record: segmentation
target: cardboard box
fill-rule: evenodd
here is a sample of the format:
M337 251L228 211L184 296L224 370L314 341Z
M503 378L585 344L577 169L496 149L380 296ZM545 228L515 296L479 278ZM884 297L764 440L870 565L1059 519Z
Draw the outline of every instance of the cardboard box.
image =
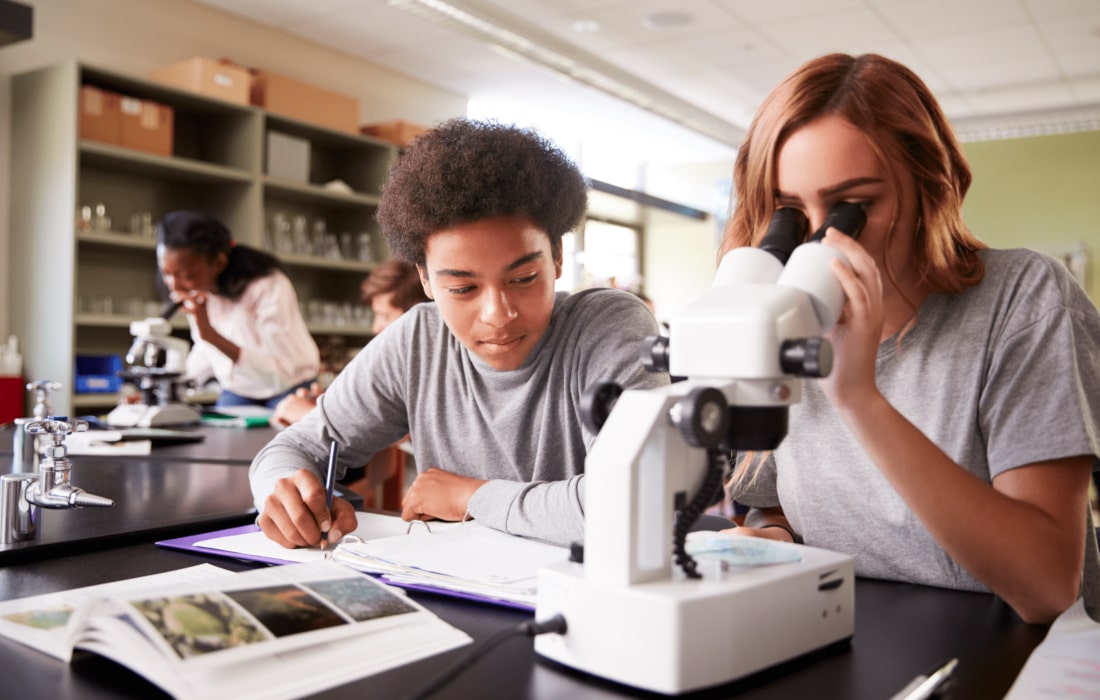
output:
M173 151L173 108L155 102L124 96L120 101L122 128L121 146L161 155L170 156Z
M122 116L120 108L120 95L91 86L81 86L79 94L79 134L80 138L102 142L120 146L122 138Z
M346 132L358 133L359 104L357 99L269 71L258 70L253 72L251 88L251 103L277 114Z
M150 78L169 85L223 100L244 105L249 104L250 96L251 76L248 70L240 66L228 64L213 58L203 57L193 57L186 60L161 67L150 73Z
M271 176L307 183L309 181L310 145L307 140L272 131L268 131L266 135L266 173Z
M430 128L401 120L388 122L363 125L361 129L361 133L373 136L379 139L402 146L409 146L415 138L429 130Z

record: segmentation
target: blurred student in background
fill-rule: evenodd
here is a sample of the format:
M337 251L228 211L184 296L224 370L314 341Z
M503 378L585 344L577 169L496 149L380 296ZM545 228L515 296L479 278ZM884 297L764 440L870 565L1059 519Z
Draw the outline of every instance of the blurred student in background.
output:
M301 315L295 290L276 257L265 252L236 243L223 223L201 212L183 210L166 214L157 228L157 260L161 279L172 301L179 303L187 316L193 344L186 362L186 375L201 385L214 378L220 386L219 407L254 405L274 408L281 399L316 380L320 362L319 351Z

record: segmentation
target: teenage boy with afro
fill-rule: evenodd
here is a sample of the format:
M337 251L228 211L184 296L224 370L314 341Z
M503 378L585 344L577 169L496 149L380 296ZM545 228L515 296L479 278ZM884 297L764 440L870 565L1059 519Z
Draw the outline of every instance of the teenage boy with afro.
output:
M562 270L561 237L581 224L586 205L586 183L575 165L555 146L533 132L499 123L451 119L417 139L393 164L376 216L395 256L416 265L426 294L435 302L415 306L375 339L340 373L307 417L283 431L257 454L249 473L261 528L270 539L286 547L316 546L325 530L331 543L357 527L352 505L337 498L328 512L322 482L330 441L340 444L338 478L347 467L367 463L372 455L410 433L419 473L402 502L403 519L459 521L467 517L508 533L561 544L583 539L584 459L596 436L582 425L580 404L584 390L597 381L612 380L627 388L646 389L666 384L668 375L646 372L639 360L640 342L658 331L653 315L635 295L607 288L555 294L554 285Z

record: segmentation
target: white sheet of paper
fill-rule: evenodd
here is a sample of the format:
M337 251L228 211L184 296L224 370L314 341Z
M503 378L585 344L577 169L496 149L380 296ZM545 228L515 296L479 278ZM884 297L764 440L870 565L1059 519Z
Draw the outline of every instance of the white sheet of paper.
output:
M92 455L109 456L142 456L151 454L152 443L150 440L140 440L122 441L122 433L118 431L107 430L103 431L98 430L72 433L66 437L65 442L69 456L88 456Z
M356 546L359 551L387 561L460 579L485 584L509 584L535 577L539 568L544 565L565 560L568 556L568 549L506 534L471 522L452 529L413 540L405 538L377 540Z
M1055 700L1059 698L1087 698L1100 697L1100 624L1088 616L1082 598L1056 619L1043 642L1033 651L1004 700L1027 700L1040 697Z
M217 550L228 553L257 556L290 562L301 563L323 559L323 552L317 548L307 548L287 549L269 539L261 531L215 538L195 542L195 547ZM399 517L372 513L357 512L358 526L353 534L361 540L366 541L397 536L404 536L410 525ZM431 532L441 532L458 524L456 523L431 523ZM427 535L427 531L422 524L414 523L409 537Z

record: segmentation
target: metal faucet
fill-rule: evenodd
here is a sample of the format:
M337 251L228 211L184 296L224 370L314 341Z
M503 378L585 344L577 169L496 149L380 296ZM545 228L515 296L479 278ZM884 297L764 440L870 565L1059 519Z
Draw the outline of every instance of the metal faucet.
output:
M44 420L50 416L53 412L49 399L50 392L58 391L62 385L57 382L46 380L40 380L27 383L26 388L29 392L33 392L33 409L30 418L15 418L15 431L13 435L13 458L10 471L14 473L25 472L37 472L40 462L41 455L37 436L27 434L24 430L24 426L31 422Z
M39 465L38 473L16 473L0 475L3 490L0 494L0 544L27 541L35 536L39 508L62 509L86 507L109 507L115 505L112 499L91 494L70 483L71 466L64 440L70 433L87 431L88 425L86 421L70 421L65 417L50 417L44 420L29 422L22 428L33 436L43 435L45 439L52 442L44 450L44 456Z

